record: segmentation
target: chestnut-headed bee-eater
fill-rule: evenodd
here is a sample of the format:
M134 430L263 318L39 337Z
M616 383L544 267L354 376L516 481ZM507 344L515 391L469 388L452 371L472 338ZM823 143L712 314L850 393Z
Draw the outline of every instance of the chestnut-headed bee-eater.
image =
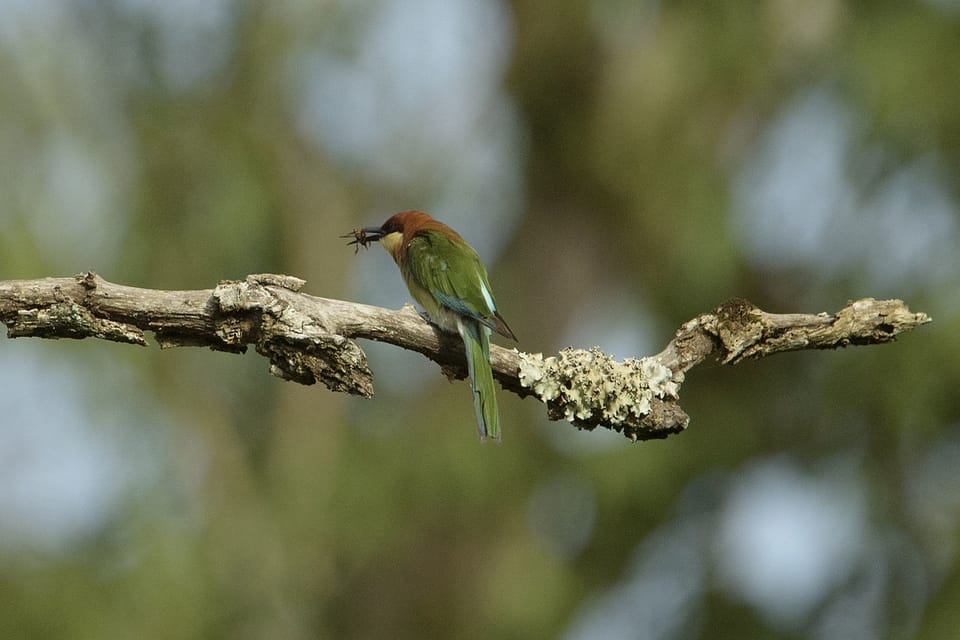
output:
M421 211L411 210L394 214L382 226L359 229L342 237L354 239L349 243L366 247L370 242L379 241L396 262L412 296L425 310L431 321L442 329L459 333L465 345L466 359L480 440L485 440L488 436L497 441L501 440L499 416L489 355L491 330L516 341L515 336L498 312L486 270L475 250L454 230Z

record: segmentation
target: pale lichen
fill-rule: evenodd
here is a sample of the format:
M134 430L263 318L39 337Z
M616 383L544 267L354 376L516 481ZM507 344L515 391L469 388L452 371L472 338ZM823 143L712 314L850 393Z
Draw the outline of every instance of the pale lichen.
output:
M595 347L589 350L564 348L557 356L544 358L542 354L521 354L519 377L522 386L530 389L544 402L555 406L566 420L573 422L590 420L615 425L641 417L650 412L652 398L676 398L683 374L676 374L654 358L628 359L618 362Z

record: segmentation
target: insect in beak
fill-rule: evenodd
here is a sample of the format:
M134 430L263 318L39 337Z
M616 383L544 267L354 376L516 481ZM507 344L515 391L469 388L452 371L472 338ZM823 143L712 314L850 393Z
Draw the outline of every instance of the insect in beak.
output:
M367 248L369 244L378 240L383 235L381 229L377 227L369 227L365 228L358 228L354 229L349 233L338 237L343 238L352 238L348 245L355 245L355 256L358 252L360 247Z

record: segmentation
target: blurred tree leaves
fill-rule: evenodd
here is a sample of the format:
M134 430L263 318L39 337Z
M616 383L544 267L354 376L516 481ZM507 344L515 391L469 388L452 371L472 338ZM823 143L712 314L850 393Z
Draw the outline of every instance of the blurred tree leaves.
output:
M666 441L633 446L545 421L541 407L504 396L504 446L478 446L465 387L432 375L413 386L419 355L401 354L371 363L380 382L378 398L363 403L271 379L257 359L202 352L20 342L2 345L4 368L29 370L30 359L90 374L76 383L99 406L60 405L115 441L130 465L148 470L134 483L118 478L122 497L99 529L52 552L13 538L0 547L0 634L11 637L593 637L625 628L640 637L951 637L960 625L955 600L960 517L957 302L957 177L960 166L960 9L948 2L630 2L615 0L493 3L487 14L461 1L423 7L414 2L153 4L127 0L17 5L0 24L0 194L0 278L39 277L96 268L115 281L161 288L197 288L258 271L289 272L307 279L309 293L388 305L407 298L384 256L353 256L335 237L352 227L378 223L396 208L425 207L481 244L504 313L529 351L554 351L578 336L639 335L659 346L678 323L735 295L777 311L828 311L862 295L899 295L936 322L893 346L788 356L732 369L695 370L683 390L692 428ZM825 580L810 609L797 618L777 618L722 577L717 555L736 491L764 490L757 468L808 487L832 472L863 495L864 530L850 566ZM18 405L24 393L9 384L0 397L21 420L3 425L0 459L31 462L16 433L55 419L53 407ZM409 86L427 92L432 59L482 61L424 102ZM782 225L737 192L745 184L769 189L799 212ZM844 137L836 158L809 157L800 142L825 131ZM384 146L350 155L334 144L384 124ZM843 198L831 201L808 171L836 166ZM788 251L813 224L829 249ZM544 533L587 520L575 545ZM809 117L792 139L780 129L798 109ZM753 532L770 512L755 511L735 523ZM782 530L772 556L795 549L789 530ZM655 608L652 595L676 595L681 606ZM747 181L749 167L786 167ZM480 104L463 117L461 91ZM356 128L319 136L318 125ZM77 481L62 473L53 491Z

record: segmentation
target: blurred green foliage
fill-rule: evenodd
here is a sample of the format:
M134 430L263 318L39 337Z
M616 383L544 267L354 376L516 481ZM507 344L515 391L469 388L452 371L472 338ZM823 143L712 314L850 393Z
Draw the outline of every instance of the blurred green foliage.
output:
M547 421L542 406L502 394L504 445L477 445L467 391L409 352L372 364L379 385L376 399L363 401L272 379L259 356L32 341L1 344L2 403L14 407L25 392L7 382L23 371L65 370L87 402L70 413L84 428L112 445L112 456L132 466L114 479L122 496L92 528L49 547L13 536L16 509L0 513L0 637L56 638L678 637L953 638L960 627L960 480L958 264L955 259L960 166L960 6L950 2L743 2L511 1L465 33L504 44L488 56L503 63L469 124L470 141L507 139L509 144L465 167L463 183L447 178L474 147L449 132L452 106L419 103L400 86L367 104L351 92L354 75L410 54L444 57L451 10L470 3L387 3L215 2L181 10L189 21L147 3L117 1L40 4L12 11L0 33L0 279L30 278L96 269L112 281L153 288L210 288L219 280L272 270L304 277L310 294L388 305L407 298L389 260L373 252L355 258L336 236L405 208L455 203L433 215L492 236L486 260L502 311L528 351L552 352L607 321L615 300L628 299L643 313L611 320L627 338L604 348L643 343L656 352L679 323L736 295L774 311L830 311L865 295L902 297L936 322L891 346L788 355L731 369L713 366L693 371L682 391L691 429L666 441L637 444ZM849 489L856 532L844 558L813 576L781 574L773 604L749 588L763 567L730 568L731 532L761 530L767 521L731 518L733 497L762 489L750 483L771 474L828 499ZM806 95L827 95L848 119L841 163L850 206L818 220L784 219L789 229L819 226L825 244L803 253L787 234L783 260L756 257L768 241L740 190L766 144L796 170L776 183L800 210L825 195L795 187L827 160L782 143L777 126ZM14 436L60 420L51 399L5 418L0 456L1 511L23 466ZM337 149L338 135L370 136L389 98L416 126L398 125L382 145L349 157ZM881 214L895 176L928 175L944 211L930 212L907 188L901 216ZM303 83L350 68L341 87L306 110ZM515 167L518 193L468 179L475 167ZM406 37L381 50L368 37L391 19ZM792 559L797 537L786 535L757 556ZM330 110L347 123L318 137L309 132ZM830 111L802 139L831 128ZM808 510L784 499L785 517ZM843 519L822 520L823 540ZM369 169L385 157L405 166Z

